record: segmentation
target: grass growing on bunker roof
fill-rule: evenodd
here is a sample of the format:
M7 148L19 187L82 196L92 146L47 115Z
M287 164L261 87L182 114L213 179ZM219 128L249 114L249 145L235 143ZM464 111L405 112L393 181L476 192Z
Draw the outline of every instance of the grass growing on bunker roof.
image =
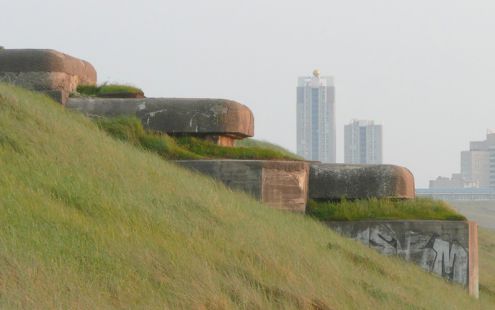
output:
M173 137L160 133L152 132L143 128L140 120L135 117L119 117L115 118L99 118L95 119L99 127L113 136L121 140L126 141L134 145L156 153L166 159L252 159L281 160L298 160L298 156L271 148L257 146L241 147L224 147L202 139L191 137Z
M417 198L412 200L374 199L352 200L344 200L337 202L321 202L312 200L308 202L307 210L306 211L308 215L324 221L341 221L364 220L466 220L466 218L450 207L447 202L425 198Z
M235 142L235 146L240 147L259 147L265 149L267 149L279 152L285 155L289 158L303 160L303 158L284 148L278 145L271 143L267 141L254 139L252 138L245 138L247 139L237 140Z
M136 87L127 85L115 84L103 84L99 86L93 85L79 85L77 88L77 95L81 96L94 97L104 96L116 94L130 94L134 95L139 94L144 94L142 90Z

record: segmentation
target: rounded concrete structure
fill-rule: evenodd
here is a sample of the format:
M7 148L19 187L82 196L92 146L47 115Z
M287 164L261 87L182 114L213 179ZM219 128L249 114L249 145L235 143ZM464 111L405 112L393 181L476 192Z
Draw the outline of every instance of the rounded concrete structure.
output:
M343 198L350 199L389 198L411 199L415 197L415 191L414 178L411 172L407 169L403 167L391 165L361 165L339 164L328 164L314 163L310 166L309 189L309 199L320 200L339 200Z
M27 88L33 90L45 92L61 102L65 104L68 98L70 93L75 91L78 85L95 85L97 80L97 75L93 66L87 62L54 50L44 49L4 49L0 51L0 82L6 82Z
M237 139L254 136L254 118L252 112L247 106L234 101L222 99L154 98L132 99L94 98L70 98L66 106L71 109L79 111L89 116L97 116L114 117L124 115L134 115L141 119L144 127L153 130L173 135L216 136L228 137Z
M95 84L97 77L94 67L88 62L51 49L5 49L0 51L0 72L59 72L64 73L78 77L81 84Z

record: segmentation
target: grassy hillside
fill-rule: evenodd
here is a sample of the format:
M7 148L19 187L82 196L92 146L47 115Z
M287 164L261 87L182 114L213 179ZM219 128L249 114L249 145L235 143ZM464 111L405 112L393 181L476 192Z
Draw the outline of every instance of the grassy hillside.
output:
M88 119L64 109L46 97L0 84L0 308L79 308L84 309L107 308L198 308L227 309L231 308L290 309L477 309L481 303L469 297L463 289L424 272L420 268L393 258L384 257L354 242L342 238L310 218L270 209L241 193L233 192L205 177L183 170L156 155L110 137ZM486 302L487 309L495 305Z
M480 297L482 305L487 309L495 305L495 230L479 228L479 248L480 288Z

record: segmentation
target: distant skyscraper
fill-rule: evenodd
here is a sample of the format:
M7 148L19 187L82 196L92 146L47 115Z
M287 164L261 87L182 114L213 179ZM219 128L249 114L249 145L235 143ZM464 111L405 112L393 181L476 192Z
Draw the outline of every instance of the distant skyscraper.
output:
M382 164L382 125L375 125L373 121L361 120L354 120L351 124L345 125L344 134L344 141L345 147L344 151L345 163L364 164Z
M489 131L485 141L474 141L470 142L470 151L461 151L461 173L462 177L466 182L475 183L481 188L495 188L495 133Z
M335 90L332 77L320 76L319 70L314 70L313 76L298 77L297 96L297 154L309 160L316 160L328 163L336 163L336 137L335 114Z

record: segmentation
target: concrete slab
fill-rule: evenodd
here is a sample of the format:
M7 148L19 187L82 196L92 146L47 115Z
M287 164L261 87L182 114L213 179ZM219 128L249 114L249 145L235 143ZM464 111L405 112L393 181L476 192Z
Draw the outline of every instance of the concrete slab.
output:
M450 281L458 283L465 286L471 296L478 297L479 293L478 274L478 247L477 226L476 222L458 221L396 221L371 220L367 221L331 222L325 222L329 227L343 235L361 242L365 245L376 250L382 254L390 256L397 256L421 266L425 270L436 274Z
M307 200L307 184L309 168L308 164L304 162L292 161L241 160L185 160L181 161L175 161L180 165L207 175L212 177L222 182L229 187L243 191L251 195L255 198L274 208L299 212L304 212Z
M85 61L54 50L42 49L2 49L0 52L0 82L5 82L17 85L33 90L46 92L56 98L60 97L62 103L65 103L70 93L75 91L78 85L83 84L88 85L92 85L96 84L97 76L95 69L91 64Z
M145 128L173 135L217 136L237 139L254 136L254 118L250 109L246 106L234 101L222 99L203 99L169 98L120 99L106 98L70 98L66 106L71 109L77 110L90 116L99 116L112 117L124 115L134 115L140 118Z
M403 167L391 165L362 165L313 163L310 167L309 188L309 199L330 201L339 200L343 198L352 199L385 198L390 198L411 199L415 197L415 191L414 178L411 172L407 169Z

